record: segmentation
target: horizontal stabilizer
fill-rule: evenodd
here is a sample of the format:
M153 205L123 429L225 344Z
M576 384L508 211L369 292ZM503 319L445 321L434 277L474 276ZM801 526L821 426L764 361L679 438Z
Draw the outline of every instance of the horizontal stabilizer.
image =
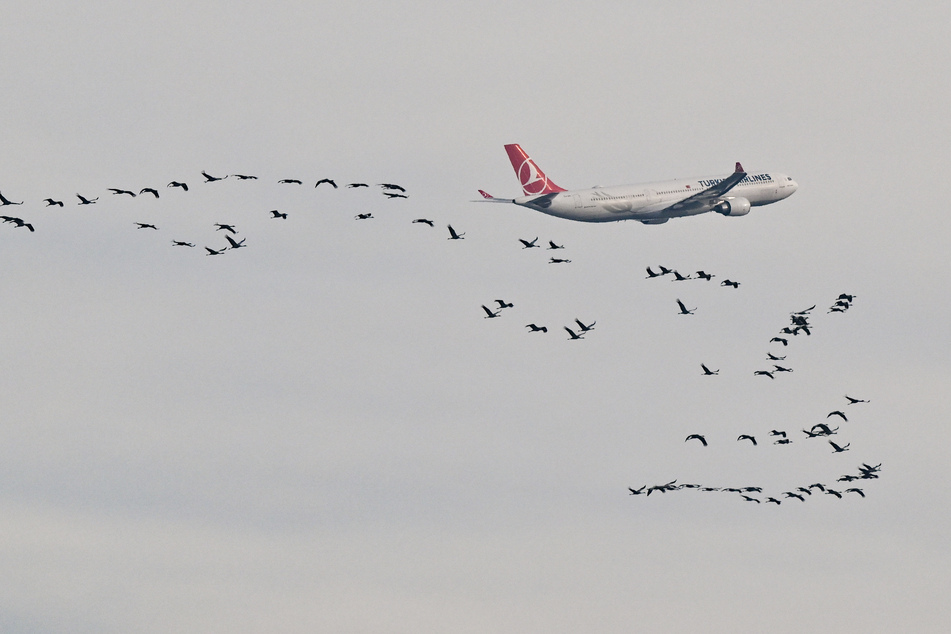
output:
M483 199L471 201L472 202L485 202L508 203L512 203L515 201L512 199L507 199L497 198L484 191L480 189L479 192Z

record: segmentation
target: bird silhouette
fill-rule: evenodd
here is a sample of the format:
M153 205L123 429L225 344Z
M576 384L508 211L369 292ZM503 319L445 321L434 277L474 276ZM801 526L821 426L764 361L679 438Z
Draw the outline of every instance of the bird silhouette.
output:
M572 263L570 259L563 259L559 258L551 257L549 261L550 264Z
M805 499L803 495L792 492L786 491L788 492L783 492L783 496L784 495L788 498L795 498L804 503ZM810 494L811 496L811 491Z
M826 494L833 495L837 497L838 499L842 499L842 494L838 491L830 488L826 488L825 491Z
M339 188L338 187L334 180L327 178L323 178L325 179L318 180L315 185L315 188L322 184L328 184L330 185L335 189Z
M493 300L498 304L498 308L501 309L514 307L514 303L504 302L506 301L499 299Z
M845 394L845 398L849 401L849 404L867 403L871 401L868 400L860 399L851 397Z
M167 186L169 188L175 187L183 189L183 191L188 191L188 186L185 182L171 181Z
M593 330L596 323L596 321L592 322L590 325L586 325L582 322L579 319L575 318L575 322L579 327L582 332L587 332Z
M369 213L362 213L355 216L355 219L362 220L369 219L373 218L372 213L367 212Z
M464 239L465 232L461 233L456 232L451 225L447 225L450 235L449 239L453 240Z
M233 174L229 176L231 176L236 178L240 180L257 180L258 177L250 175L234 174Z
M277 210L270 210L272 211L268 212L272 214L272 219L276 219L278 218L286 220L288 215L287 213L282 213Z
M786 356L785 355L780 357L780 356L773 355L772 353L768 353L767 356L768 360L779 361L785 360Z
M686 437L685 442L690 441L688 440L694 439L699 440L704 447L708 446L707 442L704 436L697 434L691 434Z
M496 318L500 316L500 310L493 311L484 305L482 305L482 309L486 312L486 316L484 318L488 319L489 318Z
M143 188L139 193L140 195L145 193L149 193L153 195L156 199L160 197L159 193L156 189L152 188Z
M548 244L549 244L549 247L547 247L547 250L553 250L562 249L566 248L562 245L559 245L550 240Z
M133 224L136 224L138 229L144 229L148 228L149 229L158 230L158 227L153 224L152 224L136 222Z
M676 300L680 310L680 314L686 315L689 314L694 314L696 308L692 309L687 309L681 300L678 299Z
M793 372L793 369L781 366L774 364L774 368L773 372L784 372L786 373Z
M651 270L650 266L646 267L647 277L646 279L654 278L655 277L659 277L663 275L663 273L656 273Z
M790 439L786 438L780 438L775 441L774 444L781 445L785 445L793 443Z
M415 219L411 222L414 223L425 224L431 227L433 227L435 223L431 220L423 218L417 218L419 219Z
M689 276L690 275L684 276L677 271L675 269L673 272L674 278L675 279L671 281L684 281L692 279L694 279Z
M737 288L740 284L739 282L735 282L728 279L724 279L726 280L721 281L721 286L732 286L733 288Z
M832 416L837 416L841 417L843 421L847 422L848 420L846 416L842 411L837 410L831 412L827 415L827 419L828 418Z
M43 200L47 203L46 207L52 206L56 206L63 207L64 203L61 201L57 201L53 199L49 198L47 198Z
M703 279L707 281L709 281L716 275L708 274L701 270L696 272L697 277Z
M777 342L782 343L783 347L788 345L788 340L783 338L778 337L774 337L769 341L772 342Z
M173 245L176 246L191 247L195 247L195 245L194 244L182 241L172 240Z
M774 379L773 373L769 371L761 370L757 370L759 371L754 371L753 375L758 375L767 376L771 379Z
M769 433L770 436L778 436L783 438L787 438L787 433L785 431L775 430L771 430Z
M866 497L863 490L859 488L850 488L843 491L846 493L856 493L862 497L862 499Z
M346 186L349 188L365 188L369 187L368 184L364 183L351 183Z
M745 495L741 494L741 496L744 500L752 502L761 503L761 501L755 498Z
M209 174L205 171L200 172L206 180L205 182L211 182L220 181L228 178L228 176L222 177L215 177Z
M385 196L389 199L394 199L398 198L405 199L409 196L405 194L396 193L394 192L384 191L383 194Z
M238 233L237 232L234 226L235 225L216 223L216 231L224 230L234 234Z
M738 436L737 441L745 440L749 440L752 444L753 446L757 446L757 442L754 436L746 434L741 434L743 435Z
M77 193L76 195L80 200L79 205L85 205L94 204L98 201L99 197L94 198L92 199L88 199Z
M628 486L628 490L631 492L630 495L641 495L646 487L646 486L647 485L643 486L638 489L634 489Z
M530 241L519 238L518 240L523 244L523 249L532 248L539 248L537 244L538 236L536 238Z
M18 202L14 202L9 200L0 193L0 206L17 205L22 205L23 201Z
M128 195L135 198L136 194L134 192L127 190L120 189L114 188L109 188L107 189L113 193L113 195L117 195L121 194Z
M570 340L578 340L583 339L583 332L579 334L577 334L568 327L566 326L563 328L568 332L570 336Z
M720 370L710 370L705 364L701 363L701 367L703 371L703 375L717 375L719 371Z
M16 217L4 216L0 216L4 223L11 223L15 224L16 228L26 227L31 233L35 231L33 225L27 222L20 218Z
M302 181L297 179L282 179L277 182L280 184L295 184L302 185Z
M224 249L216 250L206 246L205 248L208 253L205 255L210 256L212 256L219 255L225 252L226 249Z
M397 191L405 193L406 189L398 184L386 183L377 184L384 189L393 190L397 190Z
M235 241L229 234L225 234L225 238L229 243L231 249L236 249L246 247L244 243L247 238L243 239L239 242Z
M781 501L773 497L769 497L766 499L766 503L774 503L778 505L781 505Z
M850 445L850 442L841 447L829 439L829 444L833 447L834 451L833 453L839 453L847 451Z
M530 329L530 332L543 332L547 333L548 331L547 327L543 326L539 326L533 323L525 325Z

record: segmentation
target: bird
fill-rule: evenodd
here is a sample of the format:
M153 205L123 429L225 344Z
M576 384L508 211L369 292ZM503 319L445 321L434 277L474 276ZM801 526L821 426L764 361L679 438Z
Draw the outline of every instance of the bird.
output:
M707 442L704 436L697 434L691 434L686 437L685 442L690 441L688 440L694 439L699 440L704 447L707 447Z
M838 499L842 499L842 494L838 491L830 488L826 488L828 489L825 489L825 493L827 494L836 496Z
M793 372L793 369L789 368L788 368L774 364L774 372Z
M591 323L590 325L586 325L582 322L579 319L575 318L575 323L577 323L582 333L583 332L587 332L594 329L596 321Z
M826 489L824 485L820 483L814 483L808 486L811 489L815 488L821 491L825 491Z
M643 486L638 489L634 489L630 487L628 487L629 491L631 492L630 495L641 495L646 487L646 486L647 485Z
M772 353L768 353L767 356L768 360L779 361L785 360L786 356L785 355L780 357L780 356L773 355Z
M501 309L493 311L484 305L482 305L482 309L486 312L486 316L484 318L488 319L489 318L496 318L500 316L499 314Z
M233 234L237 234L237 231L233 225L227 224L215 223L216 231L225 230Z
M549 246L546 250L553 250L562 249L566 248L562 245L559 245L550 240L549 241Z
M796 490L808 495L812 496L812 491L810 488L804 487L797 487L797 489Z
M195 247L195 245L194 244L182 241L172 240L172 242L174 246Z
M303 181L296 179L282 179L277 182L280 184L296 184L301 185Z
M690 275L684 276L677 271L675 269L673 272L675 279L671 281L684 281L692 279L694 279L689 276Z
M816 307L815 303L814 305L806 309L805 309L791 313L794 315L804 315L809 314L812 310L816 308Z
M206 180L205 182L211 182L223 180L229 177L228 176L222 177L215 177L209 174L205 171L201 171L202 174Z
M785 346L789 345L788 344L788 340L780 337L774 337L769 341L772 342L777 342L781 343Z
M666 275L672 272L672 269L667 268L662 265L657 265L661 272L660 275Z
M784 495L788 498L794 498L798 499L802 502L806 501L803 495L792 492L786 491L788 492L783 492L783 496ZM811 491L810 494L811 496Z
M143 188L139 193L140 195L145 193L149 193L153 195L156 199L160 197L159 193L156 189L146 187L148 188Z
M337 189L338 187L334 180L327 178L323 178L325 179L318 180L315 185L315 188L324 183L331 185L334 189Z
M51 198L47 198L43 200L47 203L46 207L52 206L56 206L63 207L64 203L61 201L57 201Z
M543 332L547 334L548 330L546 326L539 326L533 323L525 325L530 329L530 332Z
M656 273L652 271L652 270L649 265L647 268L646 266L647 278L644 279L648 279L661 276L664 274L662 273Z
M406 189L398 184L386 183L377 184L384 189L393 190L397 190L397 191L405 193Z
M362 213L355 216L355 219L362 220L369 219L373 218L372 213L368 212L369 213Z
M532 248L539 248L537 244L538 236L536 238L530 241L525 240L520 238L518 239L523 245L523 249Z
M182 182L175 181L171 181L167 186L168 188L175 187L182 188L184 192L185 191L188 191L188 186L186 183Z
M1 216L3 222L7 222L15 224L17 228L25 227L31 232L36 232L32 224L26 222L22 219L17 217Z
M785 431L775 430L771 430L769 433L770 436L778 436L783 438L787 438L787 433Z
M701 278L707 281L709 281L716 275L708 274L701 270L696 272L696 275L700 278Z
M408 195L402 194L386 191L382 192L387 198L391 199L400 198L404 199L408 198Z
M793 442L789 439L785 438L780 438L775 441L774 444L781 445L785 445L790 444Z
M744 500L752 502L761 503L758 499L750 497L751 496L743 495L741 493L741 496Z
M250 175L235 174L231 174L233 175L229 175L241 180L256 180L258 177Z
M678 299L676 300L680 310L679 314L686 315L690 314L694 314L696 308L692 309L687 309L681 300Z
M144 229L149 228L147 229L159 230L157 229L159 228L152 224L136 222L133 224L136 224L138 229Z
M114 188L108 188L114 195L125 194L135 198L136 195L133 191L126 190Z
M556 264L565 263L571 263L571 259L564 259L551 257L549 261L550 265L552 263Z
M760 375L767 376L771 379L774 379L772 372L763 370L757 370L759 371L754 371L753 375Z
M859 488L850 488L843 491L846 492L853 492L858 494L862 497L864 498L866 497L863 490Z
M568 332L570 336L570 340L578 340L583 339L583 332L579 334L577 334L565 325L564 329Z
M854 300L854 296L849 294L843 294L845 293L838 295L837 300L845 300L851 303Z
M240 242L236 242L230 235L225 234L225 238L229 243L231 249L236 249L246 247L245 242L246 238L241 240Z
M705 364L701 363L701 367L703 371L703 375L707 376L712 375L717 375L719 371L718 369L716 370L710 370Z
M838 431L838 427L834 429L830 429L829 426L823 423L820 423L815 425L811 428L811 432L814 434L826 436L833 435ZM815 431L819 428L819 432Z
M98 201L99 197L92 199L88 199L77 193L76 195L80 200L80 205L85 205L94 204Z
M224 249L216 250L206 246L205 248L208 253L205 255L211 256L223 254L226 249Z
M499 299L493 300L498 304L498 308L501 309L514 307L514 303L504 302L506 301Z
M809 430L803 429L802 431L806 434L808 438L813 438L822 436L828 434L818 433Z
M766 503L774 503L778 505L781 505L781 501L773 497L769 497L766 499Z
M17 205L22 205L24 201L16 202L11 201L6 198L0 192L0 206Z
M288 215L287 213L282 213L277 210L270 210L272 211L268 212L272 214L272 219L275 219L280 218L286 220Z
M419 219L415 219L411 222L414 223L425 224L431 227L433 227L435 223L431 220L423 218L417 218Z
M367 188L369 184L363 183L351 183L346 186L349 188Z
M829 439L829 443L833 448L835 453L839 453L847 451L851 443L848 443L841 447Z
M737 441L745 440L749 440L752 444L753 446L757 446L757 442L754 436L746 434L741 434L743 435L738 436Z
M871 401L868 400L860 399L851 397L845 394L845 398L849 401L849 404L867 403Z
M827 419L828 418L835 415L841 417L843 421L847 422L848 420L846 416L842 411L837 410L831 412L827 415Z
M451 225L447 225L450 235L449 239L453 240L464 239L465 232L461 233L456 232Z
M733 288L737 288L740 284L739 282L735 282L728 279L726 279L721 282L721 286L732 286Z

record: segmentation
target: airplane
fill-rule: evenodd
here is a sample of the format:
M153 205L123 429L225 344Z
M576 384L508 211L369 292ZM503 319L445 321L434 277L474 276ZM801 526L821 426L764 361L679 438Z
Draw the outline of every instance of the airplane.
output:
M742 216L748 214L751 207L769 204L785 199L797 190L798 184L786 174L760 172L748 174L737 161L732 175L653 182L640 184L567 190L553 183L517 143L504 146L525 195L511 199L497 198L480 189L482 199L474 202L496 202L511 203L564 219L586 222L606 222L624 220L636 220L649 225L666 223L670 218L691 216L712 211L728 216Z

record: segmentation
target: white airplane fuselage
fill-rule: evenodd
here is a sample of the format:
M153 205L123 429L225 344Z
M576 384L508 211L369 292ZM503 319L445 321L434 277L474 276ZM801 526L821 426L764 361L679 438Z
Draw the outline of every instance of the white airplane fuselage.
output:
M715 210L708 205L684 205L678 208L678 202L703 191L727 177L717 176L688 180L672 180L638 184L563 191L558 193L516 197L513 203L560 218L586 222L606 222L622 220L636 220L652 224L663 222L670 218L695 215ZM793 194L799 186L793 179L783 174L758 172L749 174L720 199L725 200L745 198L751 206L762 206L782 200Z

